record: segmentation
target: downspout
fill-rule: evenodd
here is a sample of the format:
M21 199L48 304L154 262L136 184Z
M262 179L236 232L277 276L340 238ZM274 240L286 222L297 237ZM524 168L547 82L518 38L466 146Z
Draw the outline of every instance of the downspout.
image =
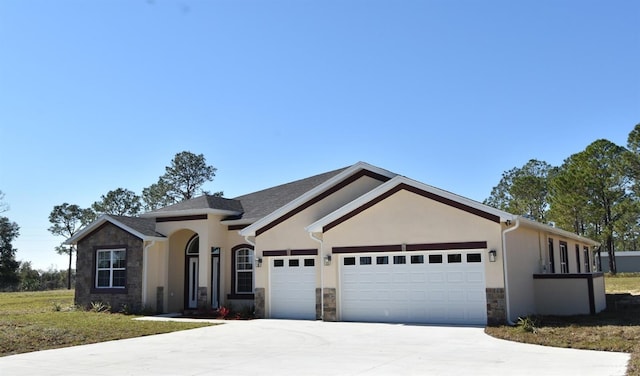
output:
M324 265L323 254L323 240L314 236L313 232L309 232L310 238L320 244L320 249L319 253L320 257L320 320L324 322L324 274L323 269Z
M254 247L254 250L256 246L254 242L250 240L249 239L250 235L245 235L247 236L244 236L245 241L249 244Z
M143 277L142 290L142 298L143 308L147 307L147 295L148 283L147 279L148 271L148 249L155 245L156 240L153 240L143 248L143 274L142 279Z
M508 274L507 259L506 238L506 234L515 230L519 227L520 223L518 215L515 219L515 226L511 228L505 229L502 233L502 240L503 262L504 285L505 291L505 299L507 322L510 325L515 325L515 323L511 320L510 315L510 306L508 288Z

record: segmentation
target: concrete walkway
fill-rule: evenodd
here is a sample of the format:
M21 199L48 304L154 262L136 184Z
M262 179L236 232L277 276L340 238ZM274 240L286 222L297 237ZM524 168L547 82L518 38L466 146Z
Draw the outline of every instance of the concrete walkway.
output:
M361 323L330 323L317 321L268 320L228 321L223 325L159 335L17 355L0 358L0 375L234 375L433 375L582 375L624 375L629 354L553 348L516 343L495 339L485 334L482 328L425 326Z

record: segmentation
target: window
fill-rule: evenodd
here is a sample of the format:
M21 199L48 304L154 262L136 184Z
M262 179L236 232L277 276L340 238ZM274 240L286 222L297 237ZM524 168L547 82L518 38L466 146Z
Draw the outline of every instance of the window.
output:
M284 260L280 259L274 259L274 267L284 267Z
M102 249L96 251L96 279L95 284L96 288L125 288L126 284L126 249Z
M461 263L462 261L462 259L461 254L448 254L447 257L448 263Z
M254 253L253 249L246 247L239 247L233 250L233 257L234 277L233 281L234 285L233 294L253 294L253 283Z
M388 264L389 262L389 257L387 256L377 256L376 259L376 264L380 265L381 264Z
M435 263L441 263L443 262L443 258L442 255L429 255L429 262L430 264Z
M553 239L549 237L548 242L548 251L549 263L550 273L555 273L555 265L554 252Z
M289 262L289 267L298 267L299 265L299 260L297 259L290 259Z
M315 266L315 259L311 258L312 259L304 259L304 266L307 267L311 267Z
M479 263L482 261L481 258L481 254L479 253L470 253L466 255L467 263Z
M590 252L589 247L585 246L584 246L583 250L584 256L584 268L586 273L590 273L591 272L590 257Z
M568 258L568 254L567 243L561 241L560 244L560 263L561 273L569 273Z
M575 248L575 255L576 259L577 273L581 273L580 253L580 247L576 243Z
M360 265L371 265L372 263L372 261L371 257L366 256L358 258L360 259Z
M402 255L403 256L393 256L393 263L396 264L406 264L406 256Z
M411 258L411 264L423 264L424 262L424 256L422 255L412 255Z
M356 264L355 261L356 260L355 257L345 257L343 261L343 265L347 266L350 265L354 265Z

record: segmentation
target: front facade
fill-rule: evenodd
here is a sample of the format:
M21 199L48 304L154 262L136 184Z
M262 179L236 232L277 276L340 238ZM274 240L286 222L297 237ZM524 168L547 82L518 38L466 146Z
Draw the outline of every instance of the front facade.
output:
M589 239L498 210L362 162L352 166L233 199L203 196L143 215L139 218L103 216L70 240L78 249L76 302L84 306L96 300L159 312L178 312L194 309L253 306L257 317L341 321L358 321L484 325L512 321L527 314L590 314L604 309L604 286L602 274L592 273L592 248L597 244Z

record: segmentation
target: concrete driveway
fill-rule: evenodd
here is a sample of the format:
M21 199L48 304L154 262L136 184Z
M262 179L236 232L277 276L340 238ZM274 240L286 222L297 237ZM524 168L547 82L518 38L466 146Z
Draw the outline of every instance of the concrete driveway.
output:
M275 374L282 375L535 375L624 375L629 354L552 348L498 340L484 334L483 328L423 326L361 323L331 323L316 321L271 320L231 321L217 326L146 337L16 355L0 358L0 375L11 375L253 375Z

